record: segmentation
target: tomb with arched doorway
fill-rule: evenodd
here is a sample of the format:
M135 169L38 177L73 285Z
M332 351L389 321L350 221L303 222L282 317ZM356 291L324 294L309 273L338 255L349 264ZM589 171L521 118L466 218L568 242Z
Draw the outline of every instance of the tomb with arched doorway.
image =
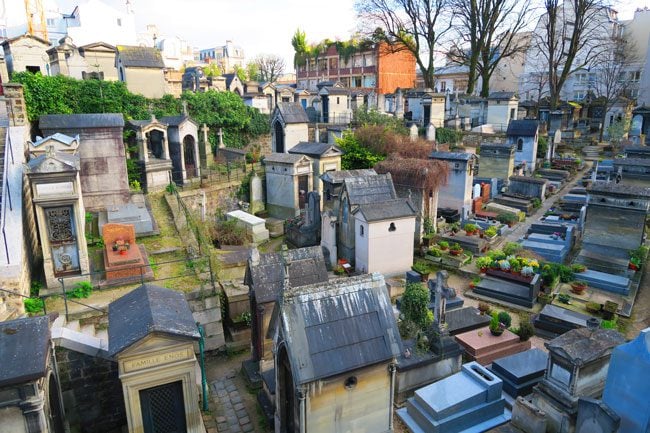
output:
M146 191L155 191L165 188L170 182L172 163L169 150L167 125L159 121L152 115L151 119L147 120L130 120L127 124L127 129L136 133L129 138L130 144L134 146L136 150L131 156L137 158L141 171L141 177L140 182Z
M305 110L301 104L296 102L279 102L273 111L271 119L272 147L272 151L278 153L285 153L299 143L308 141L308 129L309 119Z
M178 116L164 117L160 120L168 126L170 157L172 161L172 179L176 184L181 185L192 179L200 177L200 161L198 131L199 125L185 113Z

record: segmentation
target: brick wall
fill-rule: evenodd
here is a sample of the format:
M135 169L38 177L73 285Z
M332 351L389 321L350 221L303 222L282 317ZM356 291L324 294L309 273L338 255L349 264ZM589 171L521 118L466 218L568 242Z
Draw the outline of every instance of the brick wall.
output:
M405 50L393 52L386 43L381 43L378 48L377 71L377 92L380 94L393 93L398 87L403 89L414 87L416 74L415 69L416 65L415 58L411 53Z

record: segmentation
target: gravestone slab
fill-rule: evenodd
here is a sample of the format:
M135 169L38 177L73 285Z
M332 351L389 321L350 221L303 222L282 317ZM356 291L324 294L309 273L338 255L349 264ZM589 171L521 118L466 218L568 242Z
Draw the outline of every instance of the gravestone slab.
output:
M154 232L154 228L152 218L144 203L138 204L130 203L123 205L107 207L105 221L100 221L100 233L105 223L130 224L134 226L136 235L141 236L150 234Z
M489 369L502 380L504 391L514 398L530 394L534 385L538 383L544 375L547 366L548 356L545 352L536 348L509 356L495 360Z
M463 346L469 358L483 365L489 364L496 359L521 352L531 348L531 341L520 342L519 336L506 329L501 336L495 336L491 334L488 327L459 334L455 336L456 340Z
M537 333L543 337L554 338L572 329L587 327L587 320L591 318L590 316L569 310L553 305L547 304L542 310L538 316L533 319L533 323Z
M465 307L449 311L449 309L446 314L446 320L448 332L452 335L463 333L475 329L483 328L488 325L490 321L490 317L485 315L480 315L479 310L474 307Z
M246 228L247 236L251 242L256 244L269 240L269 232L265 226L265 220L249 213L239 210L227 212L226 217L228 219L234 219L238 221L238 223Z
M476 362L471 362L462 366L460 372L420 389L416 391L414 396L408 399L405 407L398 410L397 414L412 432L443 433L468 432L483 432L502 424L510 420L510 414L505 409L505 402L502 396L502 381Z
M421 278L420 274L414 271L407 271L406 274L406 282L409 283L417 283L421 282Z
M263 193L262 182L259 176L254 172L250 180L250 213L255 214L264 210L264 200Z
M532 308L536 300L539 285L535 286L526 285L513 282L498 278L488 277L484 277L473 289L474 293L518 305L528 308Z

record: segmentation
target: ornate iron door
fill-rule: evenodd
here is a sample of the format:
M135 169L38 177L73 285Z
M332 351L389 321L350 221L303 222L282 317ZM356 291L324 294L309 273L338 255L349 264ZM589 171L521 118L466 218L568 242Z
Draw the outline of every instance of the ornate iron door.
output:
M186 421L182 385L182 381L178 381L167 384L143 390L140 391L141 408L143 421L144 433L186 433Z
M43 209L47 223L48 238L50 243L55 276L63 276L78 273L80 272L79 256L73 210L73 206L63 206Z

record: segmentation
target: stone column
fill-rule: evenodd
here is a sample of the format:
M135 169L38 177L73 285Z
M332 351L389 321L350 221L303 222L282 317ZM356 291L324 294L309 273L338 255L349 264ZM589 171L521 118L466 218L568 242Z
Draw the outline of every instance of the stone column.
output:
M201 129L203 140L203 145L199 148L203 150L203 153L201 155L201 167L205 169L207 168L211 161L212 151L208 136L209 129L205 123L204 123L200 129Z
M170 158L169 149L168 136L167 131L163 132L163 159L169 160ZM183 171L184 169L184 164L183 166Z
M148 150L146 141L146 137L142 138L144 134L140 131L136 132L136 140L139 151L139 160L145 162L143 163L147 163L149 159L148 154Z
M199 148L198 137L194 137L194 144L193 148L194 154L194 158L196 170L196 177L200 178L201 174L200 170L204 167L202 165L200 162L200 157Z

